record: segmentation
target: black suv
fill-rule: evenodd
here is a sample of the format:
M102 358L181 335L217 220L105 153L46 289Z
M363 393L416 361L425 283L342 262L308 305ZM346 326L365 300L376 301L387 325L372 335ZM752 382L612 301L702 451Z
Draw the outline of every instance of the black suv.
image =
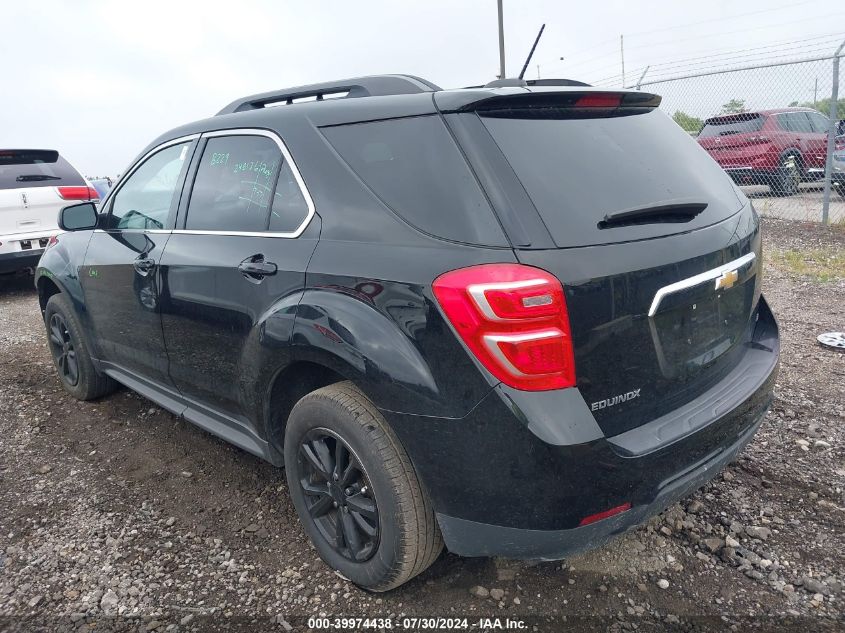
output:
M167 132L145 150L97 210L90 202L64 208L60 220L65 233L45 253L35 276L53 358L64 387L79 400L102 396L121 383L203 428L285 469L289 490L305 529L325 562L359 585L377 591L394 588L427 568L445 546L457 555L557 559L621 533L702 485L749 443L771 401L779 351L777 323L760 292L761 238L758 218L749 201L707 154L660 110L655 94L517 82L515 86L444 90L416 77L389 75L307 86L243 98L211 118Z

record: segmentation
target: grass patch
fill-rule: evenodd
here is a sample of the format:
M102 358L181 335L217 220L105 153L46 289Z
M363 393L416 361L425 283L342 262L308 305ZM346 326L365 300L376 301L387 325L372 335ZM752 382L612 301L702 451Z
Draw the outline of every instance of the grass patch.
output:
M772 249L765 254L765 260L771 265L783 271L811 278L816 281L823 282L830 282L845 279L845 248L827 248L798 250L792 249L784 250Z

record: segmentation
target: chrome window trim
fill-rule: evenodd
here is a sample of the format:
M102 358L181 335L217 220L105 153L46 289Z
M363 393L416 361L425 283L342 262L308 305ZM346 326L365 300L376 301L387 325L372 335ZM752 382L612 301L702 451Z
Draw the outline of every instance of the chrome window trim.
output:
M281 151L284 161L289 164L295 180L306 203L308 211L300 225L293 232L281 232L263 231L255 232L188 229L175 229L171 232L175 234L218 235L261 237L297 238L304 232L315 214L315 205L298 168L290 152L280 137L272 131L258 128L233 128L229 129L217 130L202 133L200 138L210 138L228 136L262 136L273 140ZM271 214L273 201L269 204ZM190 209L190 201L186 209Z
M201 136L199 132L166 141L158 145L146 153L134 163L126 173L120 178L115 187L110 190L105 198L101 203L101 208L105 209L110 204L113 197L118 193L125 183L140 166L149 158L156 153L168 147L197 139ZM112 213L109 208L109 215ZM117 230L125 230L123 229L114 229Z
M648 316L653 317L656 313L663 298L671 294L717 279L724 273L733 270L737 270L755 261L756 256L754 252L750 252L744 256L715 268L699 274L663 287L658 290L655 295L649 309Z

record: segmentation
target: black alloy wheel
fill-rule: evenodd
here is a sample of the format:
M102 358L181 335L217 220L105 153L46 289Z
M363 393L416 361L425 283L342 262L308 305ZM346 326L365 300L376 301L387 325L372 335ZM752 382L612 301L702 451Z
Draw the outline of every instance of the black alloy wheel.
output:
M359 563L370 559L377 551L380 537L379 512L369 479L360 461L344 440L328 429L316 428L308 432L298 448L298 470L301 476L299 480L309 514L320 533L337 553L347 559Z
M79 365L75 343L66 323L61 314L55 313L50 317L49 328L49 336L50 348L61 378L67 385L72 387L77 385L79 381Z

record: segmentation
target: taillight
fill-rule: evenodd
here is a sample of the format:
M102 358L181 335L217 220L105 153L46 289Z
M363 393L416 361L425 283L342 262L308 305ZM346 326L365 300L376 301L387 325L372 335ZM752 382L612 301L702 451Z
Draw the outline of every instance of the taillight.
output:
M481 363L498 379L507 385L521 390L536 391L575 386L574 357L568 315L562 285L558 279L544 270L519 264L486 264L447 272L433 282L433 291L444 313L461 338Z
M575 107L586 107L609 108L620 107L622 100L622 95L617 93L588 93L578 99L575 104Z
M99 195L93 187L81 186L61 186L56 188L60 197L65 200L99 200Z
M45 247L45 251L49 249L58 243L58 239L56 235L51 235Z

